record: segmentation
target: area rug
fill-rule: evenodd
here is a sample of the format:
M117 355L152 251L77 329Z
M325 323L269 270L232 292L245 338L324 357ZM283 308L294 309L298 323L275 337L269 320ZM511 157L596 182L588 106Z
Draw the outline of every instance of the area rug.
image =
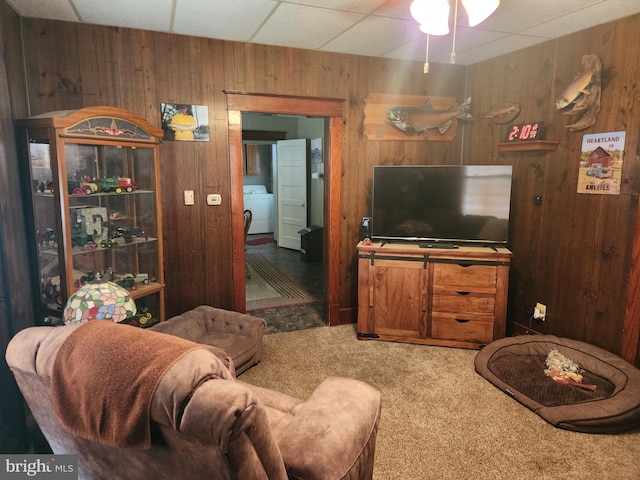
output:
M262 254L246 253L246 260L252 277L246 279L246 311L252 311L312 303L319 300L288 277L267 260Z
M474 361L477 352L472 350L377 341L358 341L353 324L335 327L321 327L293 332L264 335L264 353L261 362L241 375L238 380L279 391L305 400L327 376L335 375L359 379L380 390L382 397L382 410L375 454L374 480L539 480L584 479L636 480L640 478L640 430L617 435L585 434L555 428L524 406L514 401L475 372Z
M275 241L272 237L258 237L260 238L256 238L245 241L247 245L254 246L272 243Z

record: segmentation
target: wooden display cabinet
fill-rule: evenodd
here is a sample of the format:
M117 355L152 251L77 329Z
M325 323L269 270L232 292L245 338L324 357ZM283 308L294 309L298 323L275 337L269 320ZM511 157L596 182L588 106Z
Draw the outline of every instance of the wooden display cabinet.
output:
M39 325L48 317L61 317L62 310L70 294L97 276L122 284L129 289L139 311L145 308L157 319L164 320L164 285L159 163L159 144L164 132L131 112L111 107L91 107L78 110L47 113L16 122L26 202L32 213L29 223L33 267L31 277L35 291L41 292L36 307Z
M509 265L512 252L505 248L466 246L454 249L420 248L416 243L378 243L366 244L362 242L357 245L358 257L358 338L394 341L465 348L480 348L494 340L505 337L506 331L506 314Z

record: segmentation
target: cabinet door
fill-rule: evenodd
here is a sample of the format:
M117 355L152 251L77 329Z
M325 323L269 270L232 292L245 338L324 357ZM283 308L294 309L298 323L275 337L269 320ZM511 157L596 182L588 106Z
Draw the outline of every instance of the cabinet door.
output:
M69 230L72 248L72 267L73 275L68 290L72 292L96 276L118 283L131 290L137 305L147 307L157 316L158 307L153 300L150 305L144 305L143 297L160 289L160 267L156 186L153 148L65 143L66 175L68 186Z
M61 247L59 241L62 237L61 224L57 213L59 209L58 198L53 194L58 190L57 181L57 170L51 159L50 145L44 136L40 140L30 142L28 146L30 183L32 195L31 202L33 213L32 217L34 238L33 243L37 245L36 266L39 282L40 298L41 302L39 315L44 316L61 309L67 297L62 285L66 283L64 265L60 265L59 247Z
M260 158L259 145L255 144L245 144L244 147L245 154L244 171L244 175L260 175L261 171L260 166Z
M30 142L29 147L34 223L38 252L37 259L43 314L58 316L65 302L72 293L88 282L100 278L116 282L129 289L140 311L146 308L156 316L161 318L163 280L160 248L154 147L133 147L66 142L57 163L51 159L49 144L42 142Z
M428 301L426 280L427 272L423 262L417 261L387 260L376 259L375 264L371 266L370 279L370 312L373 316L374 332L379 335L386 335L410 338L424 338L426 334L426 318Z

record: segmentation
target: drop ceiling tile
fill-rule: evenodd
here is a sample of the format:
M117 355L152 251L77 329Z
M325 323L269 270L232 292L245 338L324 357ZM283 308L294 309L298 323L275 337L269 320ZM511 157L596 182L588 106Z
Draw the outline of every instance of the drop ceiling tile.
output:
M273 0L179 0L176 5L174 28L174 33L212 38L245 42L250 41L263 22L279 3Z
M458 26L456 33L456 42L455 46L456 58L456 63L461 64L467 64L461 62L460 55L464 52L495 41L506 36L505 33L482 30L476 28L462 27ZM429 61L437 63L449 63L451 54L454 47L453 42L453 32L451 31L448 35L440 36L430 36L429 41ZM422 35L422 39L418 43L422 45L422 52L420 60L424 62L426 51L426 35ZM416 48L412 46L411 49Z
M455 49L455 64L460 65L469 65L539 43L547 40L541 38L522 35L508 35L500 32L482 31L466 27L458 27ZM443 36L431 36L429 42L429 63L449 63L453 46L453 34ZM425 62L426 54L426 36L422 37L392 52L391 57Z
M383 55L386 58L393 58L412 61L425 62L426 52L426 36L424 36L417 38L406 44Z
M46 18L56 20L78 22L79 20L71 5L68 0L8 0L8 2L19 15L24 17L41 18Z
M378 56L383 55L405 44L422 35L416 22L375 16L369 16L326 45L322 50L371 56Z
M478 27L474 28L458 26L456 33L456 42L455 49L461 51L476 48L505 37L506 33L482 29ZM437 46L442 43L452 46L453 42L453 34L451 31L450 34L446 36L439 37L431 36L431 43Z
M367 14L371 13L387 2L387 0L288 0L283 3L296 4L342 11Z
M451 35L440 37L431 37L429 43L429 63L450 63L450 59L453 47L453 40ZM457 44L456 47L456 64L467 64L462 62L460 56L463 51ZM421 58L418 60L424 62L426 58L426 40L423 41Z
M252 40L258 43L274 45L285 45L299 48L312 49L318 49L346 30L354 23L363 18L363 14L345 12L307 6L297 4L283 3L274 13L262 27Z
M596 4L577 12L572 12L542 24L527 29L521 32L529 35L544 36L550 38L556 38L601 24L616 20L640 12L640 1L618 0L612 0Z
M416 60L424 63L424 37L409 12L411 0L36 0L5 0L21 16L109 25L245 42L255 42L351 54ZM460 6L458 18L459 35L456 47L457 64L470 64L553 38L559 37L617 19L640 13L640 0L537 0L533 2L522 0L502 0L499 9L476 29L485 33L465 34L466 12ZM451 40L431 38L430 60L448 61ZM515 32L521 36L499 41L499 35ZM486 32L494 32L494 38Z
M516 35L509 35L476 48L472 48L456 53L456 63L462 65L470 65L503 55L508 53L526 48L543 42L548 40L539 37L514 34Z
M83 21L88 23L160 31L169 31L170 25L172 0L110 0L106 1L86 0L72 0Z
M387 16L389 17L415 21L410 13L410 5L412 2L412 0L395 0L387 2L374 12L377 16Z
M552 0L538 0L534 2L526 1L502 1L501 4L493 14L480 25L484 28L499 31L515 33L564 15L576 10L580 10L591 4L602 2L602 0L564 0L560 1Z

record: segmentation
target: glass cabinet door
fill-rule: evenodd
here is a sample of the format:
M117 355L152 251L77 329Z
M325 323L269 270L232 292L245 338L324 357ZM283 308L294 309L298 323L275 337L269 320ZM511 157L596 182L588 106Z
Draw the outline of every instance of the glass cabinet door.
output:
M29 144L29 162L32 196L33 216L38 254L36 260L40 281L40 289L41 303L46 310L58 310L63 306L64 296L62 292L61 269L58 252L58 243L59 227L56 221L58 217L54 193L55 189L54 185L49 143L42 141L36 141Z
M159 274L158 229L154 148L72 143L64 143L64 161L60 161L57 172L52 172L47 144L31 143L31 168L34 187L34 207L39 248L38 263L41 281L41 294L45 308L60 310L69 295L91 280L100 279L112 281L129 289L139 310L144 309L157 316L159 299L152 295L160 289ZM60 177L59 185L67 191L56 196L56 183L47 180L56 177L55 173ZM61 225L56 224L58 201L63 212Z
M95 278L103 278L131 289L133 298L141 298L156 286L158 281L158 230L156 210L154 148L94 145L73 143L65 143L65 151L69 217L72 252L73 281L69 291L74 291Z

